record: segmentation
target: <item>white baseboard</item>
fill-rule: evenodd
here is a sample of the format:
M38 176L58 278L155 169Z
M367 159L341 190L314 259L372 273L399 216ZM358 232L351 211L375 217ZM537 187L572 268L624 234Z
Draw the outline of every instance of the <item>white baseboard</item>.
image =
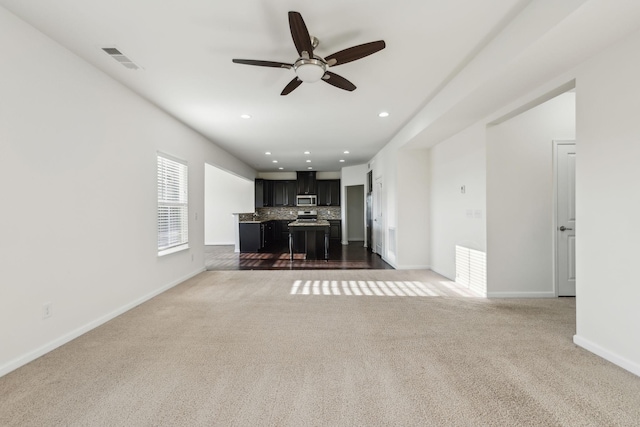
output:
M453 278L448 276L448 275L432 267L430 269L434 272L446 278L451 281L455 282L455 273Z
M344 240L340 243L343 245L348 245L349 243L348 241Z
M234 246L235 244L235 242L205 242L205 246Z
M616 365L640 377L640 364L637 363L620 356L576 334L573 338L573 342L577 345L591 352Z
M487 298L556 298L555 292L487 292Z
M185 276L163 286L146 295L131 302L76 329L71 331L48 343L17 358L1 366L0 367L0 378L12 371L21 367L34 360L59 347L126 312L179 284L205 271L206 267L202 267L190 273Z
M396 269L401 270L429 270L431 267L428 265L401 265L397 267L396 268Z

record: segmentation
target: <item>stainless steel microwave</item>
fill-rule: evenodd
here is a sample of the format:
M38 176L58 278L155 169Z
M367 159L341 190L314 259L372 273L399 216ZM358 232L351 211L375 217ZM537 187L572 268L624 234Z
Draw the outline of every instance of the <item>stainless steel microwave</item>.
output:
M299 206L317 206L317 196L315 195L297 195L296 200L296 205Z

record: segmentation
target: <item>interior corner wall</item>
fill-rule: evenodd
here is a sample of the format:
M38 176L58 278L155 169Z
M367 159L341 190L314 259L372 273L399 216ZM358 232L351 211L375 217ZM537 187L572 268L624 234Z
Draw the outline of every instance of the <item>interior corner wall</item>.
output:
M7 373L108 320L187 278L204 270L204 228L202 214L204 207L204 163L221 164L228 170L251 179L256 175L254 170L79 58L0 6L0 49L3 59L0 75L0 180L3 184L3 197L11 206L2 212L3 235L0 244L0 375ZM158 151L186 160L189 168L189 249L161 257L157 257L157 155ZM52 316L43 320L44 303L52 304Z
M553 202L553 140L575 140L575 92L563 94L506 121L498 125L487 127L487 296L492 297L555 297L553 270Z
M640 33L636 33L606 51L583 66L577 76L577 135L576 208L578 232L576 243L577 311L577 331L574 342L640 376L640 291L638 271L640 224L637 214L640 210L640 198L638 188L640 181L640 122L639 118L640 106Z
M450 279L455 281L455 246L458 245L481 251L486 253L486 145L485 141L486 125L479 123L466 129L431 148L429 160L430 182L430 230L431 242L430 249L432 270Z
M397 186L396 190L397 202L396 246L397 250L397 269L430 269L430 256L429 252L430 240L429 228L430 224L429 216L430 212L429 205L429 149L424 148L420 149L402 149L397 152ZM394 242L390 241L388 245L392 247Z
M233 217L233 213L254 212L255 195L254 186L254 181L237 176L219 168L206 164L205 169L205 200L204 215L205 245L235 245L236 223Z

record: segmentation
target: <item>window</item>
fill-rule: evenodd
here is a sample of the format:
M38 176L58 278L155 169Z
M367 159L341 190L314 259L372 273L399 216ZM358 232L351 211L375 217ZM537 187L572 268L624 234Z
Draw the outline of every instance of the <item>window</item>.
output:
M157 158L158 208L157 213L158 235L158 256L164 255L188 248L188 170L186 162L158 153Z

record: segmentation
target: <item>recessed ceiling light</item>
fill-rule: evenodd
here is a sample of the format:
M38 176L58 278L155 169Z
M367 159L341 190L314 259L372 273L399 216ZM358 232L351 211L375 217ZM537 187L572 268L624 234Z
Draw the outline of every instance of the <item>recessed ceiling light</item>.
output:
M267 151L266 153L265 151L265 155L271 155L271 152Z
M314 169L312 167L308 167L309 170Z
M278 163L278 161L276 160L271 161L274 163Z
M343 154L347 154L351 153L347 150L343 152L345 153Z
M282 167L277 168L280 170L281 170L285 169Z
M251 117L250 115L246 114L242 114L240 117L244 119L250 119Z
M310 160L306 160L307 163L310 163L312 161Z
M339 160L339 162L346 162L344 161L346 160L343 159Z
M307 155L311 153L309 151L305 151L304 154Z
M390 116L389 115L389 113L387 112L381 112L377 115L382 118Z

